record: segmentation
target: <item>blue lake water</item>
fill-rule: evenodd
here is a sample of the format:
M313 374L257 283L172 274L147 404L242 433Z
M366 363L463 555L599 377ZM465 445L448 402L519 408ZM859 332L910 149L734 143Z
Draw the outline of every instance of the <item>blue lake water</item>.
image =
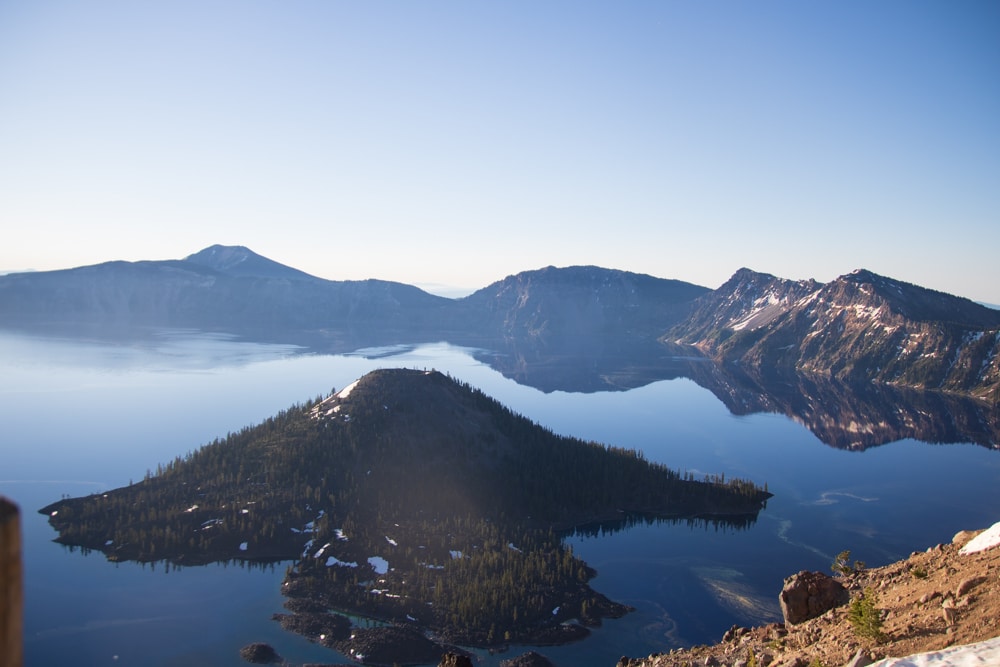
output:
M858 452L830 448L799 423L774 413L735 417L709 392L687 379L654 382L625 392L544 392L513 382L474 357L471 350L440 344L339 355L308 354L296 347L242 342L222 337L170 332L140 343L79 342L0 333L0 493L21 505L25 568L25 657L28 665L245 665L237 650L253 640L270 642L290 664L347 662L342 656L281 629L270 617L283 609L279 587L285 565L267 569L216 565L178 570L106 561L101 554L84 555L51 542L56 534L36 510L65 494L76 496L126 485L161 463L294 404L344 386L373 368L436 368L469 383L555 432L642 450L648 458L682 470L745 477L767 484L774 496L753 527L739 531L666 523L638 526L602 537L567 537L575 552L599 571L591 586L614 600L635 606L635 613L607 622L582 643L538 649L558 664L610 667L623 655L638 656L686 645L716 642L732 624L749 625L781 619L776 599L784 577L803 569L827 571L834 555L846 548L870 565L880 565L949 539L960 529L984 527L1000 520L1000 452L971 444L932 445L908 439ZM479 656L482 664L493 665L524 650L516 646L508 654Z

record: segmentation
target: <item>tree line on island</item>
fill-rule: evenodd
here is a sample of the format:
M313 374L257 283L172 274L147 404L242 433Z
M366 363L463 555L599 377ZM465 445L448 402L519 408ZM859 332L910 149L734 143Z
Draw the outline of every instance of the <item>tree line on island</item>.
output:
M597 530L636 521L690 521L738 530L753 523L770 494L752 482L715 476L700 480L645 459L639 452L559 436L510 410L479 390L434 371L377 370L338 394L306 401L158 467L139 482L105 493L59 501L39 511L47 514L62 543L102 551L109 559L193 565L236 559L264 562L291 560L282 588L293 614L282 619L284 625L334 647L350 639L350 624L337 620L336 611L406 624L462 645L493 646L508 642L555 643L581 637L587 626L628 611L588 586L595 573L562 542L567 530Z

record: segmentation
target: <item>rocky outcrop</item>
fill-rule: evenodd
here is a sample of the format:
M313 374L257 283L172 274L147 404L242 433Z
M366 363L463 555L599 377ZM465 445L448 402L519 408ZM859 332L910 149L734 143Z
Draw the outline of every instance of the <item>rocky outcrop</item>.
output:
M784 586L779 596L779 602L785 623L791 625L797 624L819 616L831 609L847 603L849 599L848 591L841 583L831 577L820 572L802 571L785 579Z

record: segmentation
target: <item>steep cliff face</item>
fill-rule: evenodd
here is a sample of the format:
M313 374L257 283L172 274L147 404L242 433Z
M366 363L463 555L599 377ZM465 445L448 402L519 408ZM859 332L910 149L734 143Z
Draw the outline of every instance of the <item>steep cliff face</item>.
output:
M821 285L813 280L803 281L788 280L743 268L738 271L721 287L699 298L694 306L691 316L664 338L674 337L675 342L694 345L709 349L728 347L727 341L741 332L758 330L769 325L787 313L797 301L814 293Z
M842 376L865 377L887 383L966 392L996 398L1000 383L1000 314L970 301L879 276L866 271L859 271L832 282L818 293L814 303L802 303L799 319L810 326L802 341L799 366L802 370L828 372Z
M665 338L699 347L716 358L739 362L764 374L791 370L819 373L846 380L870 380L904 386L960 392L995 401L1000 399L1000 313L963 299L860 270L824 284L785 281L743 270L716 291L700 299L691 318L670 331Z

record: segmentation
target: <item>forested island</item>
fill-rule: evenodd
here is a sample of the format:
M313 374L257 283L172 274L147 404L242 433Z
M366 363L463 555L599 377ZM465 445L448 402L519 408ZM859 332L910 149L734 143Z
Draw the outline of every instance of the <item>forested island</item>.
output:
M105 493L59 501L42 509L64 544L103 552L110 560L163 561L174 568L236 559L260 563L290 561L282 587L290 613L277 616L283 626L368 663L392 662L396 656L384 643L407 643L406 655L434 661L446 644L495 648L510 642L539 645L571 641L587 635L586 627L628 612L587 585L595 572L562 543L567 531L604 529L637 521L710 522L738 529L752 524L771 494L750 481L717 477L700 479L645 460L641 453L560 436L517 414L476 389L436 371L376 370L338 392L298 405L150 471L142 481ZM355 628L343 613L390 623L381 633Z

